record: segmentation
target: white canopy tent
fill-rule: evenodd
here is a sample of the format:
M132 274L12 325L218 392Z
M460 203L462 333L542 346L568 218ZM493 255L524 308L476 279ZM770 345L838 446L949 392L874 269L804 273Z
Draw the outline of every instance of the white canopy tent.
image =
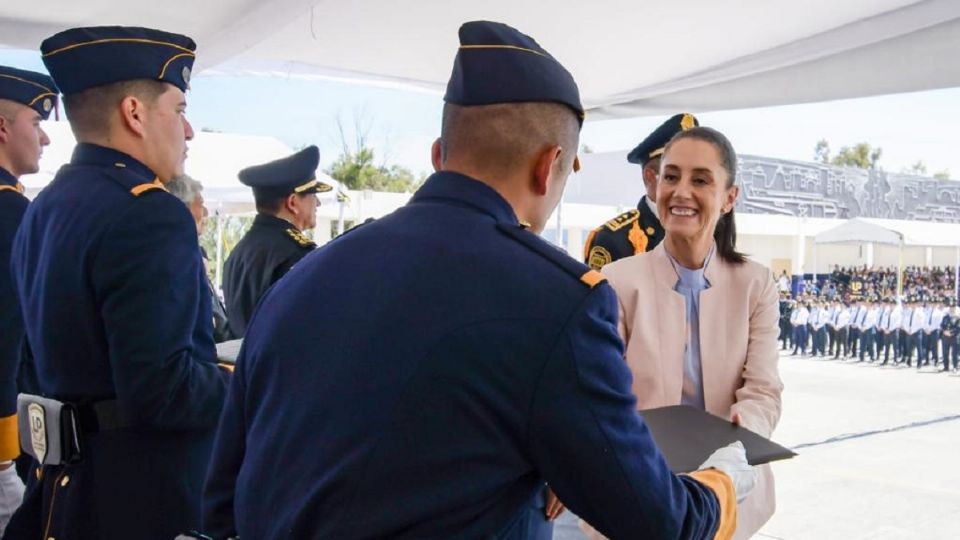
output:
M113 0L47 0L39 10L32 0L5 0L0 6L0 45L36 50L42 39L64 28L82 25L125 24L149 26L189 34L199 43L198 69L202 73L245 73L340 79L442 92L457 43L456 30L463 21L481 18L506 22L532 35L568 67L579 82L591 118L625 117L685 110L704 111L816 101L960 86L960 70L950 68L960 47L960 2L953 0L746 0L734 4L705 0L676 1L600 0L586 4L578 0L553 0L545 17L544 4L535 1L493 0L479 3L460 0L365 0L347 3L324 0L219 0L215 2L130 0L119 5Z
M960 240L957 236L950 234L938 238L936 235L926 234L911 236L905 230L910 230L914 222L885 220L852 219L842 224L817 234L814 239L814 245L831 244L880 244L896 246L899 250L897 292L898 298L902 293L903 257L903 248L907 245L933 246L938 245L956 247L957 253L954 280L955 287L954 296L960 296ZM816 280L816 249L814 249L814 280ZM916 232L923 229L915 228Z

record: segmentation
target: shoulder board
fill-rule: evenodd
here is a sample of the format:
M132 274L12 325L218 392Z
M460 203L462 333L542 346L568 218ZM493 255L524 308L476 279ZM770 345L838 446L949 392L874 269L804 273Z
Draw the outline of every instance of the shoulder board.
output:
M141 196L144 193L155 190L159 190L166 191L166 189L163 185L158 179L153 180L155 181L137 185L130 189L130 193L137 197Z
M510 237L558 266L570 275L592 289L606 279L601 273L591 269L582 263L572 258L567 254L536 235L519 226L502 223L497 225L498 229Z
M23 194L23 189L21 183L16 186L4 185L0 185L0 192L6 191L10 191L15 192L19 194Z
M639 218L640 212L636 209L631 209L619 215L606 223L604 227L611 231L616 231L634 222Z
M300 231L294 228L289 228L285 231L290 237L302 247L315 247L315 243Z

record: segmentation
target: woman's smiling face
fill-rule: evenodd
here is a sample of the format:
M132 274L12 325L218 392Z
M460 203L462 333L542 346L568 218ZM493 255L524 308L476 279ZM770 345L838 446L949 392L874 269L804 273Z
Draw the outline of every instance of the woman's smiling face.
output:
M730 186L730 178L724 166L719 150L709 142L693 138L682 138L673 142L663 156L657 189L657 204L659 216L667 235L683 238L701 238L705 236L713 236L716 225L722 214L730 210L735 203L738 190L735 186Z

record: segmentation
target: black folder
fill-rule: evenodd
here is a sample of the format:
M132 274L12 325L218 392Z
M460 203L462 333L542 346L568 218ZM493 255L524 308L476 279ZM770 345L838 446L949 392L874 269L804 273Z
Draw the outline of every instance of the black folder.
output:
M691 406L679 405L639 411L671 468L676 474L694 471L716 450L738 440L742 442L746 450L748 464L756 465L795 457L796 453L745 428Z
M237 339L218 343L216 345L217 361L233 365L235 364L243 342L243 339Z

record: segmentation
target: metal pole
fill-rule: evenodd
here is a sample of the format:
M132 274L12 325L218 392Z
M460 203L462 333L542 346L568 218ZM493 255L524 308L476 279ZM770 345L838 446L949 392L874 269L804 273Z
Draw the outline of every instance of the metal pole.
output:
M224 234L224 220L221 202L218 202L218 207L216 211L217 223L217 242L216 263L217 265L215 275L216 276L215 283L218 290L221 288L222 280L223 256L223 246L224 242L223 238Z

